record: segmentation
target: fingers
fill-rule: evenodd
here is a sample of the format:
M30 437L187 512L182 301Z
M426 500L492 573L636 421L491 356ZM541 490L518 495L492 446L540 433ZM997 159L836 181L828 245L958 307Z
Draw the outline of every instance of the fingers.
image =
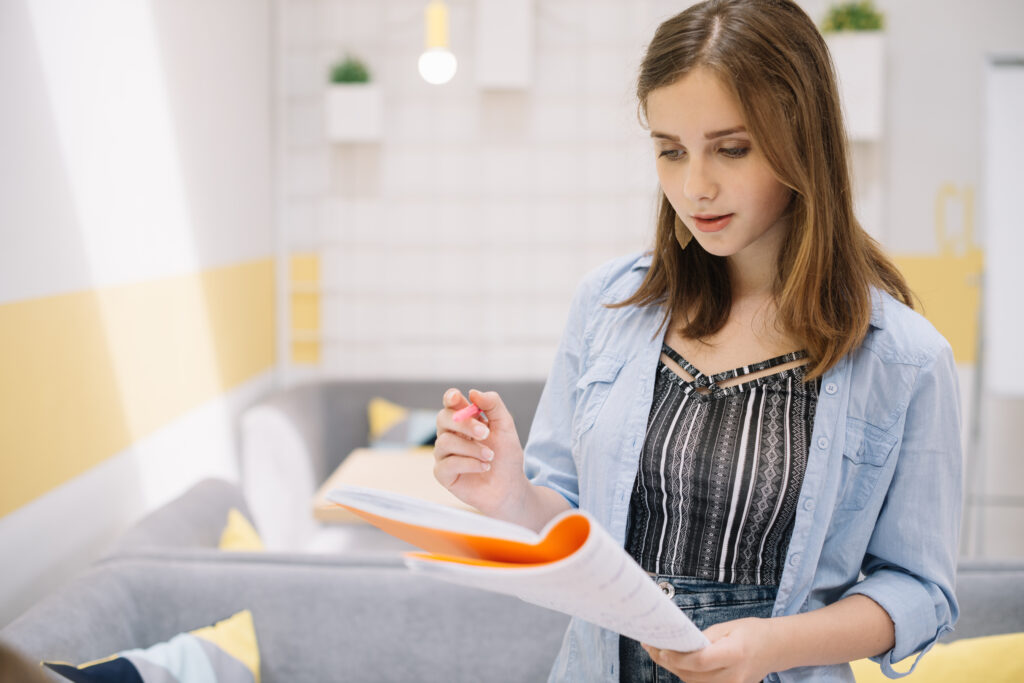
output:
M454 413L470 404L458 389L452 388L445 392L443 399L444 409L439 412L437 418L437 427L438 437L447 432L453 432L460 435L465 439L476 440L486 439L490 434L490 427L479 419L467 419L456 422L453 417Z
M438 459L454 455L473 458L485 462L490 462L494 457L494 452L486 445L477 441L467 439L460 435L453 432L445 432L438 435L435 445L435 454Z
M497 392L492 391L488 392L481 392L475 389L471 389L469 393L471 401L477 405L486 416L489 423L496 426L506 422L511 426L513 418Z
M490 471L494 452L481 441L490 435L489 427L478 419L469 419L456 423L453 418L454 412L470 404L458 390L453 388L445 392L443 399L444 409L439 412L437 418L437 437L434 448L435 465L434 476L445 488L450 488L462 474L480 474Z
M491 464L472 457L449 455L436 460L434 467L434 477L446 488L450 488L461 475L468 474L482 474L491 470Z
M444 407L454 410L460 409L468 405L468 401L457 388L449 388L443 396L443 403Z

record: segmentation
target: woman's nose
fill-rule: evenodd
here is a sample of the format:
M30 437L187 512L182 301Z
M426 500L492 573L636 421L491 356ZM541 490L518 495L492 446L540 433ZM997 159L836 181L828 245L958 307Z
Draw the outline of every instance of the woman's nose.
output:
M699 160L690 161L684 180L683 190L686 197L691 201L697 201L713 199L716 192L716 185L705 163Z

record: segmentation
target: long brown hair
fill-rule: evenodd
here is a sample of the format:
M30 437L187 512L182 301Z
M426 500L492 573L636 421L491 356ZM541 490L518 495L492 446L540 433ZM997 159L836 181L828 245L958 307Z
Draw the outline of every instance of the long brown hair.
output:
M822 36L805 12L791 0L706 0L659 25L641 65L637 88L640 110L646 120L646 101L651 91L674 83L698 66L712 70L739 101L748 130L779 180L794 191L788 210L791 226L780 251L775 292L779 326L802 343L809 356L807 380L822 375L865 338L871 314L871 286L878 286L912 308L912 294L899 271L857 221L852 206L848 150L832 63ZM675 211L661 191L652 264L640 288L629 298L613 306L665 304L665 323L674 315L684 336L699 339L715 334L725 324L731 308L731 289L725 259L705 252L694 239L683 250L674 234Z

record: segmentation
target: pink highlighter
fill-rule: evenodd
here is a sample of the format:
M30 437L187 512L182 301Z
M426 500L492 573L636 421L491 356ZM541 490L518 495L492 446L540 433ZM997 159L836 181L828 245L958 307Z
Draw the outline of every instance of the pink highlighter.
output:
M467 406L457 411L453 415L453 419L456 423L470 418L480 413L481 409L476 405L472 403Z

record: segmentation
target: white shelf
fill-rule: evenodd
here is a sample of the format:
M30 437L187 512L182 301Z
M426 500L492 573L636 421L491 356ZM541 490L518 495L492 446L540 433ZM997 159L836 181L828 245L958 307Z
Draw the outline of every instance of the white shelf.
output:
M848 136L853 141L876 141L881 139L884 131L885 57L884 33L880 31L844 31L824 35L837 71L840 94Z

